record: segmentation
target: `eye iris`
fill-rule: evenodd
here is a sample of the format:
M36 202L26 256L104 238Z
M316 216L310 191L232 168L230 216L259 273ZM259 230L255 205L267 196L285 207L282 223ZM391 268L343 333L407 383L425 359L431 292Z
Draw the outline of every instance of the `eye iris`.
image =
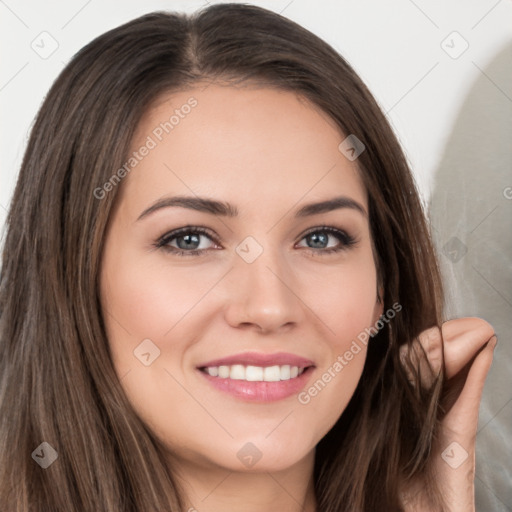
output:
M194 244L195 242L198 246L199 244L199 239L200 235L196 234L186 234L188 235L183 235L176 238L178 247L181 249L189 249L192 247L188 244ZM183 245L179 243L180 240L184 240L186 241L184 246L180 246ZM194 250L197 247L193 247Z
M310 235L309 236L309 237L313 244L316 248L323 248L323 244L327 244L328 240L328 235L322 232L317 232ZM320 243L320 247L319 247L315 244Z
M191 230L185 232L183 229L182 234L176 232L161 240L159 247L168 246L170 251L172 248L171 243L176 243L177 247L174 247L183 254L186 252L193 254L200 252L199 248L201 236L205 236L210 239L210 235L205 235L200 231ZM332 230L327 229L311 232L305 237L311 244L311 248L324 250L321 252L335 252L341 249L336 248L328 249L327 247L329 238ZM342 233L337 230L335 236L340 241L342 246L347 246L351 244L351 240L345 241Z

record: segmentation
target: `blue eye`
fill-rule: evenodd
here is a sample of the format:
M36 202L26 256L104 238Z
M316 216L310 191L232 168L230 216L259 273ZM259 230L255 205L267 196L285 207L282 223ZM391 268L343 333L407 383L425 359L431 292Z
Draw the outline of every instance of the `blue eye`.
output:
M207 229L199 227L187 226L173 231L165 235L159 240L155 246L169 252L174 253L180 256L192 256L201 254L208 250L208 248L197 248L196 245L198 245L201 237L206 237L216 242L214 238ZM173 240L180 241L177 248L170 245Z
M310 239L320 250L312 250L313 253L325 254L334 253L347 249L356 243L356 239L344 231L335 228L324 226L325 227L315 228L307 233L302 239ZM328 243L330 237L336 237L340 243L333 247L323 247L323 245Z
M157 248L179 256L189 256L204 255L208 251L213 249L210 247L201 247L201 237L207 238L217 244L219 243L214 235L207 229L201 227L187 226L173 231L166 234L153 245ZM324 226L314 228L305 234L301 240L309 239L314 246L304 248L313 254L323 255L338 252L344 250L357 243L356 239L344 231L331 227ZM337 238L339 243L333 247L328 247L329 238ZM176 243L177 247L172 244Z

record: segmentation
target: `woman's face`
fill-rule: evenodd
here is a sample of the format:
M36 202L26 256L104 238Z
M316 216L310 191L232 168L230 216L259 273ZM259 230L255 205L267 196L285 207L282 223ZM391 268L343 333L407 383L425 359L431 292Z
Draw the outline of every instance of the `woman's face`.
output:
M340 417L355 389L363 369L367 350L361 336L383 313L377 298L377 281L369 228L367 196L355 164L337 148L345 138L326 115L296 94L269 89L212 85L164 97L142 120L134 137L129 171L120 185L122 193L111 219L102 260L101 296L112 359L121 383L136 412L173 453L176 460L204 468L220 467L234 471L274 471L287 468L314 455L314 447ZM310 206L341 198L333 207ZM171 232L186 227L178 235Z

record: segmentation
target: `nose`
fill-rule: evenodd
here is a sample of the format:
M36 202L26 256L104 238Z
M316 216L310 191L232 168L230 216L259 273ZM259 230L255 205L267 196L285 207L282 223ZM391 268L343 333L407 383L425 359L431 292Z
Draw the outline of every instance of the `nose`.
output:
M235 254L234 267L229 274L228 290L227 297L228 305L225 311L225 319L232 327L247 329L253 328L259 332L268 333L291 328L302 320L304 313L304 303L300 300L298 279L294 276L282 255L279 255L277 249L264 248L263 252L251 263Z

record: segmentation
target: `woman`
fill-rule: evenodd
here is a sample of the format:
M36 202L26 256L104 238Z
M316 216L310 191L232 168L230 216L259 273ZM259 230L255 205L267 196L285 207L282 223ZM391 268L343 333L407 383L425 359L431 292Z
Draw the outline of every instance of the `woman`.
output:
M442 290L435 255L414 183L397 140L369 92L347 63L323 41L289 20L253 5L215 5L191 16L152 12L102 35L81 50L59 76L45 100L32 131L9 214L1 277L1 439L0 500L3 510L151 511L282 510L292 511L471 510L473 499L474 445L480 396L496 339L491 326L479 318L442 321Z

